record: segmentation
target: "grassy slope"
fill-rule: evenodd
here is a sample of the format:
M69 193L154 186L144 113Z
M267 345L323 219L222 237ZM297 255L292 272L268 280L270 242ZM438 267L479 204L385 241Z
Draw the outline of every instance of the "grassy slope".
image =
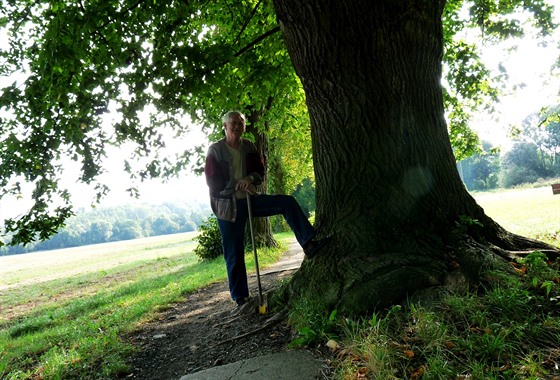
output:
M8 258L3 258L0 282L0 378L13 380L34 378L55 379L112 378L125 368L124 362L131 349L120 337L170 304L181 300L185 294L212 282L225 281L226 275L223 259L201 264L193 251L192 233L161 238L106 244L78 249L43 252L44 257L37 253L9 258L11 265L4 266ZM266 252L262 249L259 262L264 267L278 259L280 250ZM247 266L250 271L254 266L251 255L247 255ZM290 238L289 234L283 234L280 243Z

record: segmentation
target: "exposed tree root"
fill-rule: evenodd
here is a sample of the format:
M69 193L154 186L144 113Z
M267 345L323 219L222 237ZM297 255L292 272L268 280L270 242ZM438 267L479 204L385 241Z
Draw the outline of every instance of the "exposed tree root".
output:
M549 260L557 260L560 256L560 250L548 249L538 249L540 248L521 250L508 250L495 246L491 247L491 249L494 252L505 259L513 260L516 259L523 258L532 253L537 251L542 253L546 255Z
M209 348L214 348L218 346L238 340L258 333L269 328L270 327L284 320L287 315L288 311L286 308L281 311L275 314L270 318L266 320L264 324L260 327L256 329L250 331L219 342ZM236 319L243 316L241 315L235 318ZM230 322L234 321L232 319Z

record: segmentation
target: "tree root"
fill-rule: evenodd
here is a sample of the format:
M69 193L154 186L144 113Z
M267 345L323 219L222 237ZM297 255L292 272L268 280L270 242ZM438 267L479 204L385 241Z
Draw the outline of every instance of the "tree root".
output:
M495 246L491 246L490 249L501 257L508 260L513 260L523 258L534 252L541 252L546 255L549 260L557 260L560 256L560 249L557 250L553 249L543 249L539 248L522 250L510 250L504 249L500 247Z
M231 338L221 341L210 347L210 348L214 348L224 344L233 342L240 339L247 337L260 332L267 329L272 326L282 321L286 318L288 311L287 307L281 311L275 314L270 318L266 320L264 324L260 327L240 335L235 336ZM236 317L228 322L219 325L226 324L238 319L244 315L241 315Z

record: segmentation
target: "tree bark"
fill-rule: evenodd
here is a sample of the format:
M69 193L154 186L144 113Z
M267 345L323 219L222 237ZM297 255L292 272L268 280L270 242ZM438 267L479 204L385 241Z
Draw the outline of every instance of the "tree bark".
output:
M504 251L532 248L552 248L544 244L510 234L486 216L466 190L457 171L444 116L441 82L442 50L443 45L441 16L446 1L388 1L273 0L288 50L305 91L310 118L317 192L317 226L321 234L333 235L332 243L313 260L306 260L291 282L286 294L291 297L309 297L326 307L354 313L359 313L395 303L417 290L445 284L458 274L466 279L475 280L484 264L503 262Z
M255 127L263 111L252 111L247 115L248 121L247 131L254 136L257 149L265 162L264 163L265 171L264 169L265 176L262 183L257 190L262 193L267 193L268 189L268 164L267 160L268 154L268 135L259 130ZM255 243L256 247L276 247L279 245L274 238L269 218L253 218L253 222Z

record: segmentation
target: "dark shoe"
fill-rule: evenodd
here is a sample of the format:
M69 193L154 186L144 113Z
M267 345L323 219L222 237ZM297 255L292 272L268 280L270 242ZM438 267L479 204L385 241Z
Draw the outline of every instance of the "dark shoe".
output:
M312 240L308 243L304 249L304 252L307 257L310 258L314 257L331 239L331 237L330 236L319 240Z
M247 299L245 298L240 298L235 301L238 307L242 306L247 303Z

